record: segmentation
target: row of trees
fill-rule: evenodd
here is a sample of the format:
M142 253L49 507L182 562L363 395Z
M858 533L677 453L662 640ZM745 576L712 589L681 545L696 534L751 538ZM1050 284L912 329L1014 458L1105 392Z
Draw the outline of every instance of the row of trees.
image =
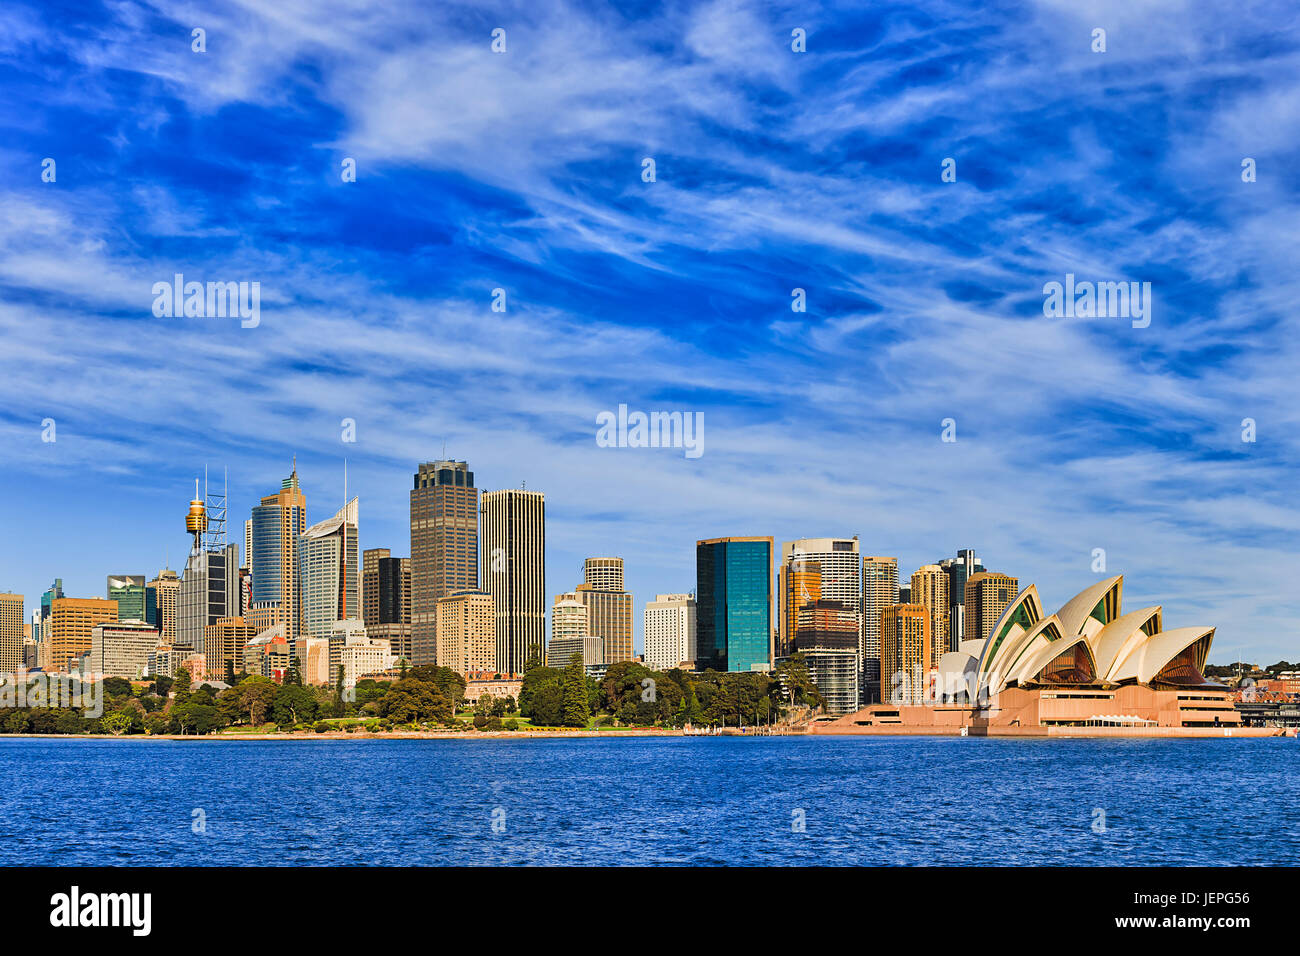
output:
M207 734L230 727L294 729L318 725L323 718L379 718L384 726L462 726L453 718L464 699L466 679L445 667L422 666L403 671L396 681L363 680L354 688L304 686L295 669L279 684L259 675L235 674L229 687L218 689L206 683L192 689L189 673L179 670L175 681L161 676L152 684L137 686L118 678L105 679L103 714L90 718L75 708L42 707L7 708L0 716L0 732L13 733ZM706 672L696 675L677 669L659 672L632 661L610 665L601 681L587 675L577 654L565 667L543 666L536 656L528 662L519 699L481 697L472 716L474 727L487 730L516 729L515 710L537 727L586 727L593 721L625 726L748 725L776 722L793 707L818 707L822 702L799 655L779 666L775 674Z
M593 716L599 721L628 726L747 725L776 722L793 707L820 707L822 700L810 678L806 664L799 655L779 665L775 674L756 672L726 673L710 670L694 675L680 669L659 672L632 661L611 664L601 681L585 675L577 654L564 669L543 666L535 656L528 662L519 699L520 714L537 726L586 727Z
M219 690L206 682L192 689L189 672L179 669L175 679L160 677L154 683L138 686L119 678L106 678L103 683L103 712L97 716L87 716L82 708L36 707L8 708L0 717L0 732L46 734L106 733L113 734L207 734L229 727L259 728L273 722L280 730L306 726L328 717L376 717L389 726L443 724L454 724L453 713L464 697L465 679L447 668L426 666L403 671L396 681L361 680L355 688L304 686L295 669L290 671L282 685L260 675L234 674L231 686Z

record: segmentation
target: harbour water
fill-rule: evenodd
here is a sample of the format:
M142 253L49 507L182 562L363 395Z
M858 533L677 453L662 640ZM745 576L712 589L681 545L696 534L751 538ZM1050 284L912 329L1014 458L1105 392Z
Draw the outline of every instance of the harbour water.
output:
M1294 864L1300 857L1300 832L1293 803L1300 786L1300 744L1294 738L1178 740L923 738L698 737L588 740L550 739L183 741L13 738L0 740L0 863L7 865L486 865L490 864L881 865L1209 865Z

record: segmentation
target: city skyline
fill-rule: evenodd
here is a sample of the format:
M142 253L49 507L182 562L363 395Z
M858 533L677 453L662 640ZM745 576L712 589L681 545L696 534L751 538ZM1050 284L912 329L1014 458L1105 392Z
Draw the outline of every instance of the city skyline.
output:
M773 637L773 660L780 656L780 625L788 610L783 603L783 586L780 582L780 574L783 564L782 552L784 548L786 561L791 558L791 547L794 559L813 552L800 552L799 547L811 541L822 540L829 542L833 540L850 541L856 549L860 543L856 534L836 536L827 534L817 538L807 535L784 539L778 536L774 538L775 545L772 572L772 585L771 606L773 610L772 626L775 633ZM24 623L30 623L33 611L41 608L41 595L47 591L56 579L62 582L63 592L67 597L101 599L107 595L97 591L79 592L73 577L62 574L47 576L45 584L28 591L13 587L5 587L0 580L0 593L16 593L24 596ZM668 592L657 591L641 596L642 592L628 585L627 589L634 597L634 610L632 617L634 632L634 655L643 655L645 651L643 609L647 603L654 600L654 595ZM905 589L909 580L917 573L946 560L967 548L952 548L947 554L934 555L917 563L910 572L906 570L910 565L891 554L889 558L897 561L899 579L898 584ZM570 586L551 593L550 584L552 574L563 574L563 571L554 571L549 560L546 572L547 588L544 604L545 608L545 637L543 644L549 643L551 635L551 612L553 600L566 595L574 589ZM361 552L379 549L391 552L402 550L387 543L381 544L369 541L369 521L360 525L356 543L348 545L358 563ZM620 562L619 578L635 578L635 561L630 568L625 555L614 559L594 557L596 549L587 549L590 553L579 559L579 573L589 573L593 562L615 560ZM310 525L324 525L337 518L345 510L350 509L355 517L360 495L353 495L344 510L339 510L330 518L323 519L313 518L309 503L306 516L298 519L306 522ZM696 589L695 565L696 541L690 544L691 566L687 586L677 589L682 593L694 593ZM307 489L312 484L297 470L300 466L295 459L291 467L291 478L305 490L303 496L310 503L311 494ZM238 495L231 494L230 500L236 502L229 507L233 527L244 528L244 520L241 515ZM102 581L107 579L111 585L116 579L132 576L139 577L135 572L120 572L107 575L93 568L87 574ZM862 560L879 560L864 552L853 552L860 577L862 573ZM229 543L239 546L239 561L236 566L247 566L249 558L244 551L242 542L237 539ZM550 548L549 542L555 531L552 520L548 514L546 522L547 554ZM367 598L363 597L362 601L357 603L354 614L350 609L349 617L361 618ZM165 568L144 568L143 577L150 581ZM485 493L495 491L518 491L521 489L497 488L485 484L476 489ZM1026 575L1033 577L1032 572L1018 573L1018 568L1005 572L1012 578L1026 579ZM192 556L192 551L190 555L183 555L179 570L174 567L169 569L184 577L185 560ZM1221 664L1228 662L1228 658L1221 654L1215 654L1211 662ZM185 530L174 530L180 526L179 520L172 520L174 536L185 535ZM905 600L915 603L921 603L918 597L904 593ZM254 495L252 499L260 505L267 499L262 495ZM409 562L409 555L395 554L393 558ZM981 560L985 560L979 547L969 547L971 552L981 555ZM409 501L405 530L409 538ZM458 461L458 464L473 468L473 462ZM1004 573L999 567L988 569L995 574ZM356 584L360 585L362 576L356 574ZM1107 574L1093 574L1100 581ZM184 486L192 489L193 481ZM1242 659L1255 659L1245 654ZM407 472L408 492L410 468ZM348 600L356 602L355 594ZM126 567L130 562L118 562ZM107 592L102 584L99 590ZM214 494L221 494L220 490L214 490ZM200 494L204 486L200 483ZM186 497L192 497L192 493L187 493ZM484 560L480 552L479 561ZM322 504L321 509L329 507Z
M187 498L202 467L229 468L232 514L243 515L296 452L314 516L338 507L342 458L367 513L361 543L402 552L411 467L447 454L471 461L483 488L539 488L547 493L549 597L572 588L586 555L618 553L628 558L627 587L641 598L690 589L693 541L720 536L860 536L865 554L897 555L902 576L964 547L1063 600L1084 575L1127 572L1140 602L1166 601L1193 620L1217 623L1219 659L1294 659L1299 602L1290 575L1299 516L1290 488L1297 459L1294 229L1297 210L1294 30L1283 17L1235 18L1169 5L1031 3L1013 12L868 9L833 2L780 11L720 0L661 16L542 3L499 11L507 52L493 53L490 17L473 7L388 4L360 22L221 7L205 12L206 50L191 48L192 23L129 7L93 8L48 25L39 5L17 1L0 12L6 87L0 208L0 333L7 345L0 377L0 587L35 596L61 576L70 595L100 594L104 575L183 567L185 546L164 503ZM597 421L623 407L703 417L703 452L599 445ZM180 274L193 281L259 283L259 319L156 314L154 286ZM1145 320L1048 316L1044 287L1073 280L1150 283ZM1098 25L1109 31L1105 53L1092 49Z

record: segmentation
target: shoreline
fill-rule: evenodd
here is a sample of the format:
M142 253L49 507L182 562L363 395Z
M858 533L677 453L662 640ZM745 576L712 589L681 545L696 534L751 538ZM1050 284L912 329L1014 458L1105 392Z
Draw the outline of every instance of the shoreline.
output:
M672 737L693 736L676 729L636 729L603 731L550 729L546 730L477 732L456 731L358 732L332 731L323 733L309 732L267 733L230 733L201 735L155 734L114 735L110 734L24 734L0 733L0 739L136 740L141 741L212 741L231 740L254 741L349 740L390 740L461 739L483 740L540 738L601 739L636 737Z
M601 740L637 738L800 738L887 737L910 738L961 738L961 733L945 730L884 727L876 729L856 728L852 731L794 730L778 734L745 734L733 732L713 734L687 733L677 728L643 728L594 731L551 729L546 730L471 732L464 731L346 732L235 733L200 735L160 734L151 735L71 734L22 734L0 733L0 739L167 741L180 742L253 741L440 740L516 740L539 739ZM1051 732L1012 732L974 733L966 735L968 739L1183 739L1251 739L1293 736L1281 728L1232 728L1230 733L1203 728L1163 728L1167 733L1135 733L1129 728L1098 728L1051 728Z

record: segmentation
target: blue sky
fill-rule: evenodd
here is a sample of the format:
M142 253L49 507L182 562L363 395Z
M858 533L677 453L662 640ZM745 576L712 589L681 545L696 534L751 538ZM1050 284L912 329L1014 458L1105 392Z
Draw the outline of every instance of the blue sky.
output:
M341 504L343 459L361 503L361 544L408 554L407 494L416 462L447 455L469 460L481 488L532 487L548 494L548 592L572 588L587 554L622 554L638 609L654 593L693 588L695 539L727 534L860 535L864 553L899 555L903 575L968 546L1057 605L1094 580L1093 548L1126 577L1126 605L1164 604L1166 625L1216 624L1215 660L1297 658L1296 511L1300 108L1300 31L1287 4L1106 3L940 4L717 3L672 4L370 4L5 4L0 14L0 586L36 599L57 575L74 596L102 595L105 575L181 566L187 543L182 521L196 474L228 468L233 518L276 489L295 453L313 522ZM151 287L178 272L190 279L260 281L262 322L153 316ZM1153 320L1045 318L1042 286L1065 276L1153 283ZM705 453L596 446L595 416L618 407L704 413ZM807 312L791 311L791 289L807 289ZM490 311L492 289L507 290L507 312ZM341 442L342 419L356 419L356 443ZM807 53L791 52L794 28L807 31ZM956 159L957 182L940 181L944 158ZM1243 418L1257 421L1257 442L1241 441ZM940 441L943 419L956 420L957 442ZM44 418L57 421L57 442L41 441ZM191 50L193 28L206 30L206 53ZM1256 160L1257 181L1241 181L1244 157ZM506 30L506 53L489 48L496 27ZM57 161L55 183L40 179L45 157ZM356 159L357 182L339 176L346 157ZM656 182L642 181L643 158L655 158ZM1094 28L1106 30L1106 52L1092 52Z

